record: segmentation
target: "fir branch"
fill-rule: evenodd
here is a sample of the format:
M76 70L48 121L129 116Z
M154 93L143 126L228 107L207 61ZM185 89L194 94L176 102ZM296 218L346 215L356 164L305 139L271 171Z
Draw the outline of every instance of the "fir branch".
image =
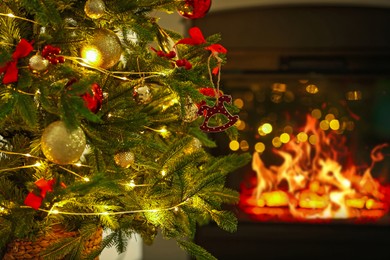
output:
M197 258L195 259L212 260L218 260L206 250L200 246L190 241L182 240L177 240L179 247L186 251L191 255L195 257Z
M238 222L237 218L232 212L226 211L211 210L209 213L210 213L211 217L217 224L220 228L231 233L235 232L237 230L237 226Z
M33 97L22 94L18 94L15 106L20 115L24 121L29 127L34 128L37 126L38 122L38 116L36 106Z

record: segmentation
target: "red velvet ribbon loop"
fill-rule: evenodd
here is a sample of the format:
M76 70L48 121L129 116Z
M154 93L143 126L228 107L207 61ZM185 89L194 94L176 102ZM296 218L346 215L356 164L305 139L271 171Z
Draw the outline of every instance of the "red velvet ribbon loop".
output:
M12 60L6 63L6 65L2 67L0 67L0 74L5 72L2 82L5 84L13 83L18 81L18 70L17 65L18 59L26 57L33 49L32 45L26 40L25 39L21 39L14 52L12 55Z

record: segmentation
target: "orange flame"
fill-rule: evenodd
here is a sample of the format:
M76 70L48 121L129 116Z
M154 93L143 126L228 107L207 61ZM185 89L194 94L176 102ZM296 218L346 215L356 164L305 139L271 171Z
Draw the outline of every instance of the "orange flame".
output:
M371 172L375 164L385 158L381 150L389 145L385 144L378 145L371 152L372 164L359 174L357 165L350 163L351 154L346 143L345 137L334 132L327 133L319 128L316 118L308 116L306 125L303 131L316 137L316 141L314 145L308 142L300 142L295 136L279 150L274 150L275 154L282 159L282 164L267 166L260 157L259 153L254 153L252 163L252 169L257 174L250 187L242 186L240 205L244 212L256 215L287 215L297 219L339 219L367 217L380 218L388 211L389 206L384 187L377 180L373 178Z

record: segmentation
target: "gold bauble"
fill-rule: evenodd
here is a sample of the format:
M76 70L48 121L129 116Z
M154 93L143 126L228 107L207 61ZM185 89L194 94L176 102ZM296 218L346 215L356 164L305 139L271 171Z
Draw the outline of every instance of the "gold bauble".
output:
M198 110L199 110L198 106L194 103L190 97L188 97L184 108L184 114L182 118L184 122L192 122L198 118Z
M105 4L103 0L88 0L85 5L84 8L84 10L87 16L93 19L97 19L101 17L105 14Z
M69 164L77 162L80 158L84 151L86 146L86 138L83 130L79 127L74 130L69 130L63 121L55 121L46 127L41 138L41 147L42 151L48 160L57 164Z
M81 52L81 56L86 62L88 64L92 66L108 69L112 67L119 61L122 54L122 48L120 40L118 36L114 32L107 29L97 29L95 33L92 38L91 42L82 47Z
M117 165L122 166L120 167L126 168L130 167L130 165L134 163L134 155L132 152L126 151L128 152L122 152L115 154L114 159Z
M44 58L40 54L36 54L30 58L29 61L29 68L33 71L31 72L36 73L46 71L49 65L49 61Z
M193 153L198 150L202 148L202 144L200 140L196 138L193 138L193 139L189 144L184 150L185 155L186 154L190 154Z

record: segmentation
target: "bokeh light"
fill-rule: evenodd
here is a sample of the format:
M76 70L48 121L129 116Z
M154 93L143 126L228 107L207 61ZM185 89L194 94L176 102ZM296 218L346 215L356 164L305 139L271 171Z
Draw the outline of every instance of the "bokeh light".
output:
M329 125L332 130L338 130L340 129L340 125L339 120L335 119L334 119L330 121Z
M299 134L298 132L297 138L299 142L306 142L308 139L308 135L304 132L300 132Z
M254 147L256 151L257 152L261 153L264 152L265 148L265 144L261 142L257 142L255 145L255 147Z
M314 118L319 119L322 117L322 113L320 109L313 109L311 113L311 114Z
M237 151L240 147L240 145L238 141L236 140L232 140L229 144L229 148L233 151Z
M288 143L290 140L290 135L287 133L282 133L280 136L280 141L283 143Z

